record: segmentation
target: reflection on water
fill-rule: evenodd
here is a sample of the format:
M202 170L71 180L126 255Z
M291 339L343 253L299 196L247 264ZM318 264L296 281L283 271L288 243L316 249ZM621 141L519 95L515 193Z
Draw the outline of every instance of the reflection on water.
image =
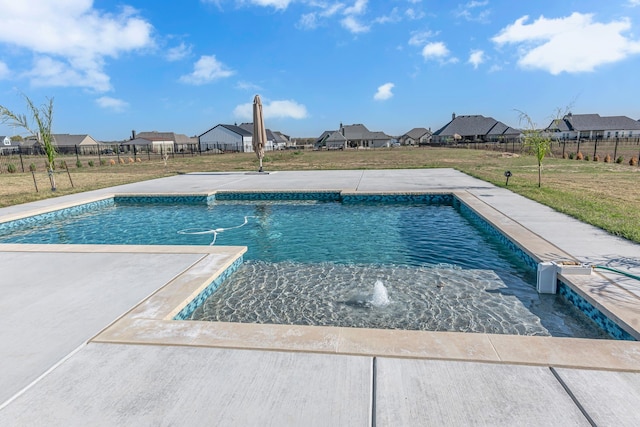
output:
M551 295L539 295L530 285L508 275L500 277L492 270L467 269L445 265L427 267L348 265L329 263L307 264L292 262L271 263L262 261L247 261L192 315L192 319L199 320L252 323L311 325L437 331L479 332L503 334L607 338L600 330L571 316L572 308Z

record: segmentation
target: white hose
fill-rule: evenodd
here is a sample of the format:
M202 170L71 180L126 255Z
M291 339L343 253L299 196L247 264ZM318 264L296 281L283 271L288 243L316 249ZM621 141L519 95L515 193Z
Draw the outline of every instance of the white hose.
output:
M200 235L213 234L213 239L209 246L214 246L217 239L218 234L222 232L243 227L248 223L248 218L253 218L256 216L244 216L244 221L241 225L231 227L223 228L218 228L209 230L205 230L193 228L186 229L180 230L176 233L184 235Z

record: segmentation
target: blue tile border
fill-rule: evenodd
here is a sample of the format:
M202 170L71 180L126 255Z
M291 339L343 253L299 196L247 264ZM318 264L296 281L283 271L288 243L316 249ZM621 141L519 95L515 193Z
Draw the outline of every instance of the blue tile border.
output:
M214 293L222 283L233 273L238 269L243 262L243 257L240 256L226 269L217 277L178 313L172 320L189 320L194 311L201 305L202 305L207 298Z
M567 284L560 280L558 280L558 293L568 302L573 305L582 312L613 338L618 340L637 341L634 337L605 315L584 298L581 296Z
M59 209L44 213L5 222L0 224L0 232L6 232L15 230L21 228L31 227L46 222L57 219L62 219L92 211L114 206L114 199L110 197L104 199L75 206Z
M486 231L496 238L508 248L512 252L522 259L533 273L537 272L538 261L526 252L518 245L497 229L480 215L457 198L454 198L453 206L456 208L468 219L477 226Z
M342 194L341 202L346 204L361 203L413 203L436 204L452 206L454 198L453 194L419 194L409 193L379 194L353 194Z
M113 197L116 205L152 204L167 205L179 204L192 205L205 205L213 202L215 198L213 195L148 195L150 196L142 195L118 195Z
M214 194L215 199L223 201L228 200L307 200L330 201L340 201L340 192L333 192L319 191L317 192L218 192Z

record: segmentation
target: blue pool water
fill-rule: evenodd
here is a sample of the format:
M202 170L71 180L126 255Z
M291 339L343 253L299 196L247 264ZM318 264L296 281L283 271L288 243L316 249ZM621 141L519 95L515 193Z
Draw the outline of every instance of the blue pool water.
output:
M554 295L539 295L535 290L535 275L527 264L451 204L407 203L348 203L316 201L217 201L209 204L115 204L31 226L0 231L0 243L191 245L235 245L248 247L244 263L191 317L200 320L368 327L606 338L605 334L571 306Z

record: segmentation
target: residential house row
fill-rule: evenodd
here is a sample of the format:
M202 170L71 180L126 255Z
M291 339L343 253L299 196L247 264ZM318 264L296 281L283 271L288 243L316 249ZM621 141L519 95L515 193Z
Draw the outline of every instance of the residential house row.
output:
M397 145L442 145L469 142L510 142L522 139L522 130L514 128L492 118L479 115L453 115L451 121L432 133L431 128L415 127L397 138L380 131L370 131L364 124L340 125L338 129L325 131L315 140L314 148L332 149L389 147ZM107 154L114 151L164 153L201 151L230 152L252 152L253 123L243 123L239 125L219 124L196 137L170 132L149 131L137 133L133 130L130 139L122 141L98 141L87 134L52 134L53 140L61 153L74 154ZM544 130L555 140L569 140L625 138L640 140L640 121L624 116L601 116L597 114L578 114L568 113L561 118L553 120ZM30 154L43 153L40 143L34 138L15 140L7 136L0 136L0 154L19 152ZM282 132L267 129L266 151L276 150L295 146L290 137Z

